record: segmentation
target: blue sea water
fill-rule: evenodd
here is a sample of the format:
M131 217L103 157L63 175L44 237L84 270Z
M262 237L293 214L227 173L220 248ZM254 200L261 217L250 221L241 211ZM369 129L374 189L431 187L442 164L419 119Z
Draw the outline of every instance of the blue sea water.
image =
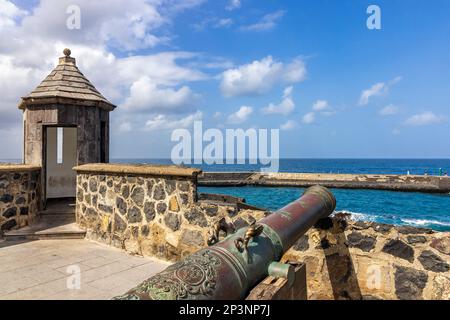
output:
M384 223L410 225L450 231L450 194L433 194L372 190L332 189L337 199L337 210L352 213L355 219L372 221ZM287 172L350 173L359 174L419 174L439 175L450 171L450 159L280 159L280 172ZM228 194L245 198L247 203L273 210L277 209L299 197L304 189L298 188L249 187L223 187L219 188L205 187L198 188L200 192L221 193ZM260 171L259 165L189 165L208 171ZM111 159L111 162L135 163L172 164L170 159ZM15 160L8 162L21 162Z
M337 201L336 211L343 211L352 214L352 219L400 225L408 225L429 228L442 231L450 231L450 194L432 194L376 190L332 189ZM242 187L199 187L199 192L228 194L245 198L247 203L271 210L278 209L300 197L305 189L288 187L267 187L246 186Z

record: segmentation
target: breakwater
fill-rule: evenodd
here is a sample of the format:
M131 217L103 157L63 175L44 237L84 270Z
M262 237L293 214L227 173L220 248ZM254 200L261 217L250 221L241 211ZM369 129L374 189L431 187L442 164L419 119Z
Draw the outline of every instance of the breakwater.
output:
M361 174L335 174L313 173L271 173L249 172L204 172L198 176L198 182L200 186L213 186L217 187L226 186L243 186L247 185L260 186L287 187L307 187L318 184L330 188L361 189L370 189L436 193L450 193L450 177L444 176L411 175Z

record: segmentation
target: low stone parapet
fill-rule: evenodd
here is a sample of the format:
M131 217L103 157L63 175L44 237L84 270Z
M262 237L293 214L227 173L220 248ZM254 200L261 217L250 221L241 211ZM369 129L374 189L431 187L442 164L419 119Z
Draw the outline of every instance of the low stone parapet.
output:
M15 229L26 226L33 222L38 213L42 208L42 203L40 185L41 167L37 166L17 164L0 164L0 235L7 230Z
M369 222L353 221L343 214L337 214L335 218L322 220L296 243L284 256L282 260L304 262L306 266L307 274L308 299L400 299L405 300L427 299L446 300L450 299L450 232L435 232L429 229L418 228L406 226L395 226Z
M258 218L244 212L237 215L237 206L197 201L197 176L201 170L174 166L103 164L88 164L73 168L77 171L76 216L78 225L86 230L88 238L121 248L131 253L152 256L171 261L175 261L198 250L206 245L211 227L223 216L243 226Z

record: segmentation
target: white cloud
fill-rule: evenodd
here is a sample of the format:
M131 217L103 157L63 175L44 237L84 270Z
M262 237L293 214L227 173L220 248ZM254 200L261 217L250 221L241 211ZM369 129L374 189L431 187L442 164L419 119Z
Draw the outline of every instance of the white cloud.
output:
M389 104L380 110L379 114L383 116L395 115L396 114L399 112L399 107L395 105L391 104Z
M300 58L294 59L291 63L287 64L274 60L271 55L260 60L256 60L249 64L242 65L236 68L227 70L223 72L220 87L222 94L227 97L245 95L263 94L272 88L277 83L295 83L304 80L306 75L306 68L304 63Z
M295 104L292 98L292 96L293 86L288 86L290 87L285 88L283 94L283 99L280 104L275 104L271 103L265 108L263 108L263 113L266 114L278 114L287 115L291 113L295 108Z
M140 78L131 85L130 90L130 96L127 98L122 106L126 109L132 111L163 112L163 113L178 112L187 113L193 105L198 100L199 95L195 94L188 86L183 86L178 89L167 87L162 87L155 84L149 77L145 76Z
M313 111L323 111L328 109L329 107L329 105L327 101L325 100L317 100L313 105Z
M119 126L119 132L130 132L132 129L132 124L130 122L126 121L122 122L121 122Z
M67 18L66 9L74 1L64 0L58 1L42 0L28 13L8 2L0 0L0 22L4 26L7 17L20 22L15 24L8 22L6 28L0 27L0 84L2 94L0 101L0 127L12 131L21 127L21 114L17 107L20 97L26 95L40 83L56 64L63 48L68 47L72 50L72 56L76 58L78 67L103 95L115 104L127 107L115 109L113 120L119 125L129 121L120 128L125 131L144 125L143 119L128 121L127 112L134 110L155 114L192 112L192 104L199 95L192 91L187 83L206 79L207 75L189 63L199 58L199 54L179 51L135 56L132 51L139 48L148 48L161 43L151 43L154 36L162 40L171 36L162 27L171 23L176 13L199 4L204 0L157 0L153 1L131 0L113 0L105 2L97 2L86 0L76 1L81 10L81 30L70 30L65 27ZM113 48L117 55L112 53Z
M237 124L245 122L253 112L253 108L248 106L241 106L239 110L237 112L233 113L228 116L228 123L235 124Z
M306 114L302 117L302 122L306 124L312 124L315 120L315 114L314 112L310 112Z
M198 111L196 113L192 114L180 119L173 116L168 116L164 114L160 114L149 120L145 122L144 130L147 131L170 130L178 129L183 128L188 128L193 125L194 121L201 120L203 116L202 112Z
M229 0L227 7L226 5L226 10L231 11L237 9L239 9L241 6L241 1L239 0Z
M222 18L224 19L219 19L214 25L215 28L227 28L229 27L233 24L233 20L230 18Z
M297 123L296 122L292 120L288 120L288 121L281 125L280 128L281 130L286 131L295 129L297 127Z
M446 118L443 116L439 116L435 114L432 112L428 111L420 114L416 114L408 118L404 123L405 125L414 126L422 126L434 124L438 124L446 121Z
M277 24L282 17L284 16L285 12L284 10L279 10L265 15L259 20L259 21L253 24L248 25L241 27L242 30L249 31L265 31L273 29Z
M0 29L15 26L16 24L16 19L24 16L28 13L26 11L19 8L13 3L9 1L5 0L0 0Z
M402 78L399 76L387 82L380 82L373 85L368 89L362 91L359 101L359 105L363 106L368 104L371 98L375 96L379 96L385 94L387 94L391 86L392 86L399 82Z
M385 89L386 91L386 87L385 83L384 83L380 82L382 83L377 83L372 86L372 87L368 89L363 91L361 94L359 102L359 105L366 105L369 103L369 99L373 96L377 96L382 94Z

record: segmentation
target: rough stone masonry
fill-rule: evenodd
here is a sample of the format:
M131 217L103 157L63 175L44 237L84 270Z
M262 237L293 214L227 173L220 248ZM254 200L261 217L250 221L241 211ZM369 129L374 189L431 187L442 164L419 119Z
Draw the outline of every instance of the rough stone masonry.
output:
M41 207L40 186L40 167L27 165L16 165L2 164L0 167L0 235L7 230L15 229L26 226L33 222Z
M197 201L197 182L196 177L200 170L169 166L89 164L77 167L76 217L78 225L87 230L87 238L122 248L131 253L157 257L171 261L175 261L200 249L205 246L211 226L222 217L227 217L238 225L246 225L264 215L264 212L256 212L252 215L242 211L237 215L237 208L231 205L212 203L208 201Z

